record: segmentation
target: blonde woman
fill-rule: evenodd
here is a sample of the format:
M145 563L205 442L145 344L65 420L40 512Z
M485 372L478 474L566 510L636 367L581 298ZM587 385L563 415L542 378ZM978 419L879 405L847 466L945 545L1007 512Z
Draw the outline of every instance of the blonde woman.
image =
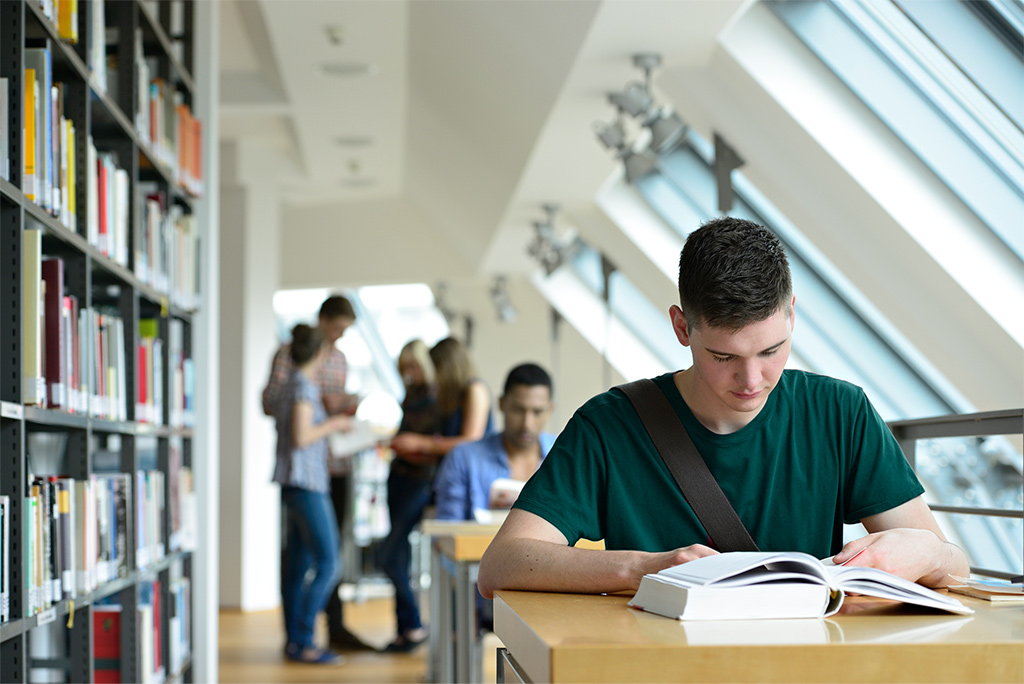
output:
M416 600L411 589L409 576L411 553L408 535L420 520L431 497L433 479L441 458L454 446L479 439L494 431L490 392L485 383L476 376L476 371L465 347L453 337L439 341L427 356L425 344L417 339L406 345L399 357L399 368L407 387L402 426L390 445L395 454L388 482L388 498L392 528L380 551L382 568L396 587L397 638L384 650L391 652L410 652L426 639L427 633L421 621ZM436 395L431 386L430 377L436 378Z

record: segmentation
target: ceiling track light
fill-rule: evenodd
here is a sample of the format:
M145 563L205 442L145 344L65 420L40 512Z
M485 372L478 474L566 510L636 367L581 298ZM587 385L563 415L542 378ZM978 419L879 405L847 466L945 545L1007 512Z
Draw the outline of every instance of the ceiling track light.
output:
M544 219L532 222L535 232L534 237L527 249L528 254L539 262L548 277L556 270L571 256L575 243L575 236L570 236L566 239L560 240L555 236L555 217L560 207L556 204L544 204L543 208L546 215Z
M658 155L667 153L680 144L685 138L688 128L671 106L658 106L655 102L652 91L652 73L661 63L661 56L656 53L636 53L632 59L633 65L643 71L643 82L630 81L622 91L607 94L607 100L616 110L616 119L611 123L598 122L594 127L595 134L605 147L614 151L623 163L627 182L634 183L657 169ZM624 122L626 113L639 121L639 126L647 130L647 140L638 150L636 145L629 142Z
M507 282L505 276L501 275L496 275L490 291L491 298L496 310L499 321L503 323L510 323L515 321L517 317L517 311L511 302L507 289Z

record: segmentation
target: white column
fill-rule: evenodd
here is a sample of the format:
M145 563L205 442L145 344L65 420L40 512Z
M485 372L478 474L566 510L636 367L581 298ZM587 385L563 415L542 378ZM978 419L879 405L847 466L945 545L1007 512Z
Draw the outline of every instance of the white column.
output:
M277 343L272 299L279 283L280 198L268 176L252 175L261 167L262 149L227 144L223 149L226 169L235 169L222 174L220 223L223 243L220 274L220 363L219 373L221 404L220 559L220 605L250 610L263 610L279 605L279 555L280 519L279 488L271 482L276 436L272 419L262 414L260 397Z
M206 196L193 204L201 228L200 279L202 294L200 310L193 323L193 354L196 371L196 425L193 441L192 466L196 482L198 529L192 572L193 630L193 680L199 682L216 682L218 673L218 571L219 553L218 520L220 405L216 369L219 364L219 315L218 272L220 241L218 220L218 192L219 164L217 104L219 95L217 37L219 33L219 4L210 2L195 3L194 113L204 124L203 166L206 184Z

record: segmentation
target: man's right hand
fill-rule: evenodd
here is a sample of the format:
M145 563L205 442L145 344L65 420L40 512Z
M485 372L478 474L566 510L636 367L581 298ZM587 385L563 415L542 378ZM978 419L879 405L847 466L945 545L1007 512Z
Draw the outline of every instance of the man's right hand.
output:
M691 561L702 557L720 554L717 550L701 544L696 544L666 552L646 554L639 572L641 579L644 574L653 574L665 569ZM636 584L639 586L639 579Z

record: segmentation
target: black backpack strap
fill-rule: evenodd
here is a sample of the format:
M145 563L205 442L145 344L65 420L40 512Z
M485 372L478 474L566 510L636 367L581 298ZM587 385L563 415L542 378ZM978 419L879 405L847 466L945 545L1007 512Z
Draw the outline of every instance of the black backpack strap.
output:
M629 399L644 425L647 432L685 497L716 547L720 551L758 551L757 546L705 463L676 412L661 389L651 379L642 379L617 386Z

